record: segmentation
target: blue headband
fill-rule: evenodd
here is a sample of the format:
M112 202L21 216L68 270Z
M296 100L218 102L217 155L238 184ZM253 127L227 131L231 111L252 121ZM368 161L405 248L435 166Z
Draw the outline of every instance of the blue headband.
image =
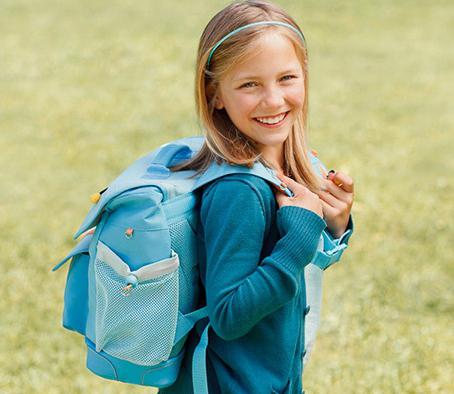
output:
M209 55L207 62L206 68L208 69L211 59L214 53L219 46L226 40L235 34L247 28L260 25L277 25L286 27L292 30L299 35L305 45L305 39L303 33L299 30L290 24L284 22L278 21L259 21L261 22L256 22L244 25L234 30L223 37L217 43L212 49Z

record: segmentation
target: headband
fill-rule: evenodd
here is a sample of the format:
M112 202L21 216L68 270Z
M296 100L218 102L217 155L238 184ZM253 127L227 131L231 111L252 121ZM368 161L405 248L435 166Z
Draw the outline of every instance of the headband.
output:
M214 53L219 46L226 40L235 34L247 28L260 25L277 25L286 27L292 30L299 35L302 40L305 46L305 39L303 33L292 25L284 22L278 21L259 21L261 22L256 22L244 25L238 28L227 34L217 42L210 52L207 62L206 68L209 68L210 61Z

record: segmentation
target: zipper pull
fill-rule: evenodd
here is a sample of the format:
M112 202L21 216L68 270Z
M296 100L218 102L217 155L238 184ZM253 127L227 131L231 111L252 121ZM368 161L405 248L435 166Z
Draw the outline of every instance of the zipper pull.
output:
M128 280L127 285L122 288L121 290L121 294L124 296L129 296L134 288L138 286L137 285L138 281L136 276L132 274L130 274L126 279Z
M289 197L293 197L294 195L294 194L285 184L281 182L279 186L280 189Z
M279 184L278 185L276 184L279 188L281 190L289 197L293 197L294 195L294 194L277 176L275 170L272 169L268 167L265 167L267 170Z

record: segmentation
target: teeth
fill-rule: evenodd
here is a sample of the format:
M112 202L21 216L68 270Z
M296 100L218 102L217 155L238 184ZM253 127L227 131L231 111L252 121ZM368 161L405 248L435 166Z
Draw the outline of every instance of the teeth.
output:
M273 117L263 117L265 118L257 117L256 119L261 122L263 123L270 124L274 124L278 123L285 117L286 113L283 113L283 114Z

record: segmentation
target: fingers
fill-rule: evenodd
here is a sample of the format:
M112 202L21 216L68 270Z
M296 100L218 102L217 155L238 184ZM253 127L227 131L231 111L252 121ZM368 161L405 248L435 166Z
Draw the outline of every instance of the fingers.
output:
M339 213L343 212L348 211L351 209L351 205L339 199L337 199L332 195L330 193L324 192L322 191L319 195L319 197L323 204L328 206L332 209L328 210L334 215L336 215Z
M354 184L352 178L346 174L341 171L337 171L331 170L327 175L327 179L331 180L332 182L340 188L349 193L353 193L354 189Z
M287 175L279 174L278 177L281 181L290 185L299 184L291 178L286 176Z
M311 192L304 185L300 184L294 180L282 174L276 175L281 182L282 187L289 189L293 195L292 197L288 195L282 189L275 185L275 189L276 189L274 193L279 206L289 205L293 205L296 199L303 197L305 197L306 193Z
M342 201L348 204L352 201L352 195L336 185L336 184L329 180L323 179L322 180L322 192L324 192L329 194L333 196L337 199Z
M323 184L327 191L328 191L336 197L341 200L348 203L351 198L347 193L353 193L354 187L352 178L346 174L340 171L336 172L332 169L326 176L329 181L323 180ZM278 178L296 194L299 190L301 192L309 190L307 187L284 175L278 175Z
M290 205L294 204L291 202L295 199L292 197L290 197L285 194L284 191L279 188L279 186L274 185L275 189L273 190L275 197L277 203L279 207L282 207L288 205Z
M327 203L328 204L332 207L337 208L339 208L341 202L338 197L333 195L332 193L325 191L320 191L318 195L319 195L320 199ZM335 186L334 186L332 187L337 187Z
M279 179L292 191L295 197L298 195L302 195L307 190L308 190L305 186L288 177L284 175L278 175Z
M323 208L323 212L325 217L334 217L337 213L337 209L332 206L325 201L321 199L322 206Z

